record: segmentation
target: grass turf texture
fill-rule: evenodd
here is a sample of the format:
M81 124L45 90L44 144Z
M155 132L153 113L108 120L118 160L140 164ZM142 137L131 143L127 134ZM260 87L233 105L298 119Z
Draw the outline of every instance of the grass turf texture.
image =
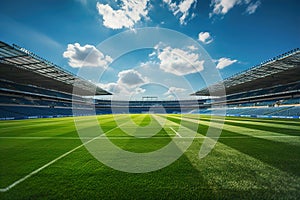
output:
M198 154L205 134L210 123L210 116L188 115L181 120L176 115L162 116L173 122L172 128L177 130L179 123L188 128L199 124L198 133L191 146L179 159L169 166L154 172L139 174L132 174L114 170L104 165L94 158L85 148L81 147L5 192L0 192L0 199L34 199L38 198L55 199L96 199L114 199L118 198L127 199L230 199L238 198L249 199L300 199L300 137L299 120L265 119L256 119L227 117L221 135L215 147L209 155L199 161ZM57 118L55 119L38 119L0 122L0 188L4 188L65 153L82 144L77 134L73 118ZM104 131L115 129L107 134L113 143L126 150L136 152L149 152L165 146L175 135L169 127L165 127L151 138L135 138L118 129L111 115L98 116L99 123ZM132 115L128 117L138 126L145 127L152 121L155 126L160 126L151 115ZM87 129L90 125L89 117L85 117ZM213 121L221 124L221 118ZM116 117L122 119L123 115Z

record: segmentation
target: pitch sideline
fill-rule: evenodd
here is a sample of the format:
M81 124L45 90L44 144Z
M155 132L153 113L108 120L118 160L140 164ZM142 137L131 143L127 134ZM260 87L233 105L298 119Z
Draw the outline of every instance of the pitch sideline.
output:
M5 188L0 188L0 192L6 192L20 183L24 181L49 166L61 159L65 157L78 149L91 142L101 137L107 133L111 132L115 130L121 126L118 126L108 131L103 134L88 141L80 145L65 153L53 160L49 162L41 167L37 169L20 179L16 181L12 184Z

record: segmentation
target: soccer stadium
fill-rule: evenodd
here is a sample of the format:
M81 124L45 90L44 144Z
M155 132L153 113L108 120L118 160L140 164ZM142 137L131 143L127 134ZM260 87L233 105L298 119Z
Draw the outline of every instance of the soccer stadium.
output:
M251 198L294 197L299 195L299 147L300 89L299 76L292 76L300 73L300 50L296 49L273 58L223 81L227 94L226 108L214 104L224 105L224 97L201 100L168 101L148 100L126 102L122 101L96 100L83 98L94 90L97 95L110 95L112 94L46 60L15 45L11 46L1 42L1 139L1 196L11 198L55 197L60 198L68 197L75 198L80 190L80 198L99 198L104 197L116 198L120 192L127 198L138 198L150 192L152 198L199 198L215 196L223 198ZM149 174L131 174L119 172L99 164L80 143L74 124L73 117L86 117L87 122L93 108L101 126L115 143L128 151L147 152L167 144L171 137L185 137L175 132L179 124L187 128L197 125L197 135L189 149L183 156L169 167ZM218 111L226 109L226 119L218 144L204 162L195 161L195 151L203 141L214 109ZM162 130L150 139L136 139L119 130L112 116L112 105L118 118L129 114L134 122L139 126L147 126L153 120L157 120L152 126L161 126L155 115L168 119ZM210 95L209 88L204 88L191 95ZM74 81L82 96L72 95ZM212 182L205 182L202 176L202 169L208 169L205 173ZM247 173L260 173L259 180ZM176 180L169 181L169 176L175 173ZM220 82L210 88L217 90ZM263 184L264 189L253 189ZM223 163L230 162L230 167ZM162 116L161 107L165 112ZM78 112L82 116L75 116ZM261 162L269 164L264 166Z
M32 0L32 5L5 3L0 3L0 26L4 28L0 35L0 199L300 199L300 62L299 33L293 20L298 16L296 1L288 5L275 1L273 5L259 1L232 1L229 7L227 0L201 2L197 1L162 1L159 5L154 1L77 1L45 2ZM182 35L161 29L167 36L158 34L159 26L189 33L194 32L196 27L203 22L202 14L196 13L206 5L206 18L212 23L201 26L203 30L213 29L223 41L209 32L200 32L197 39L180 40ZM275 25L264 26L270 19L259 10L263 9L272 16L280 7L283 14ZM205 49L218 55L224 52L239 55L241 59L228 58L211 59ZM220 25L221 21L231 26L233 22L240 22L238 28L241 34L233 37L231 30ZM95 46L87 44L110 37L120 40ZM171 46L156 41L173 39L177 45ZM101 78L93 79L93 72L102 70ZM157 32L147 28L145 36L141 26L153 26ZM191 90L178 80L189 80ZM92 26L95 20L101 24L101 38L98 34L99 24ZM139 48L134 41L150 43ZM287 37L274 43L274 38L283 35ZM83 46L76 42L79 38L87 43ZM278 26L287 28L281 32L276 33ZM120 57L115 53L124 49L125 53ZM157 76L156 80L162 79L160 86L151 76ZM75 28L79 24L86 36ZM116 30L129 29L124 35ZM272 32L268 37L256 37ZM137 58L140 68L134 67ZM43 20L49 20L45 26ZM213 71L204 71L213 67ZM220 32L214 27L221 27ZM122 41L120 36L127 36Z
M114 113L122 114L137 113L161 112L160 108L164 109L167 114L186 113L211 114L212 110L219 110L226 109L226 116L258 117L259 118L290 118L299 119L300 115L300 83L299 76L293 76L300 73L300 49L295 49L273 58L225 80L221 83L216 84L196 92L192 95L209 96L213 93L218 93L218 85L224 84L227 94L226 98L222 97L205 100L162 101L152 100L146 100L150 98L145 97L140 101L121 101L99 100L83 98L92 94L94 90L96 95L110 95L112 94L83 79L66 71L52 63L37 56L30 52L24 50L16 45L11 46L1 41L1 114L0 119L17 119L61 117L73 116L72 107L72 101L74 100L76 104L76 110L80 110L80 115L89 115L94 106L97 115L106 114L112 114L112 103L114 107ZM73 96L73 84L76 83L77 90L81 96ZM227 108L211 108L225 103Z

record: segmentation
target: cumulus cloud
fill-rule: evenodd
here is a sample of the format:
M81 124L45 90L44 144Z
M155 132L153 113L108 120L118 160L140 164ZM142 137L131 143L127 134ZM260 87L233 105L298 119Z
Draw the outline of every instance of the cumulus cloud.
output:
M113 93L121 93L122 89L122 87L120 87L117 83L113 82L109 83L105 83L107 84L99 83L97 85L105 90L109 91Z
M198 40L205 44L208 44L212 42L213 40L213 39L210 34L209 32L200 32L198 35Z
M251 14L253 14L260 5L261 3L262 2L258 1L255 3L251 3L251 0L212 0L211 3L212 8L213 6L213 10L211 14L210 12L210 17L214 15L224 15L228 13L234 6L239 5L249 5L246 10L246 13Z
M87 66L90 67L96 67L107 68L110 63L112 62L112 58L110 56L106 55L105 55L92 45L88 45L82 46L78 43L74 43L76 44L68 44L67 50L63 53L63 57L68 59L70 61L68 62L71 67L78 68Z
M191 46L187 46L188 49L192 51L195 51L199 49L193 45L189 45Z
M258 1L254 3L252 3L247 7L246 12L247 13L250 15L256 12L257 8L262 4L260 3L262 2Z
M163 48L164 49L159 49L159 45L158 44L155 48L157 49L157 56L160 61L160 69L161 69L166 72L174 74L178 76L180 76L198 72L198 71L202 71L203 69L204 60L200 60L198 54L189 49L188 50L184 50L176 48L172 48L168 46Z
M240 4L241 2L241 0L212 0L211 4L213 7L213 14L222 14L224 15L231 9L236 5Z
M143 77L138 71L131 69L130 70L126 70L119 72L118 77L119 77L118 82L118 84L124 84L129 87L133 87L139 85L140 85L146 82L146 78Z
M98 2L96 6L99 14L103 17L103 25L109 28L114 29L131 28L138 22L143 18L147 18L148 12L147 6L149 0L122 0L122 4L120 9L114 10L110 5L106 4L102 4Z
M190 15L192 19L195 15L194 13L190 14L191 7L197 3L197 0L183 0L178 3L178 5L174 0L174 2L171 0L163 0L168 6L171 11L172 11L174 16L180 16L179 20L180 22L180 24L186 24L187 19Z
M168 95L166 98L166 100L177 100L175 96L173 95Z
M168 96L172 95L170 96L174 95L178 96L179 94L184 92L187 90L183 88L174 87L170 87L167 92L164 93L165 96Z
M107 84L100 83L97 85L104 89L111 92L117 97L122 98L127 97L131 95L144 93L146 89L141 88L140 86L148 82L148 79L140 74L139 72L133 69L128 69L130 70L125 70L118 73L118 79L116 82L106 83Z
M232 60L229 58L219 58L221 59L217 60L217 64L218 63L216 67L218 69L222 69L228 66L232 65L232 64L237 62L237 60Z
M167 4L169 8L172 12L176 12L175 11L178 7L176 3L177 2L172 2L172 0L163 0L163 2Z
M146 89L138 87L136 89L135 87L134 94L141 94L146 92Z

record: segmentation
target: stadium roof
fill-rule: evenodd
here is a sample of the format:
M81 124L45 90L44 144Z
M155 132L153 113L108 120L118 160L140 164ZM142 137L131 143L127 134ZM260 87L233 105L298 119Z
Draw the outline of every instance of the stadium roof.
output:
M17 83L28 84L56 90L69 93L73 93L73 86L76 85L76 91L77 95L110 95L112 94L104 90L92 83L67 71L56 65L34 54L27 50L16 45L11 46L5 43L0 41L0 78L3 79L13 81Z
M203 96L215 96L209 93L218 94L219 90L220 92L223 84L227 95L259 89L280 85L296 82L300 80L300 49L298 48L268 60L247 70L240 73L234 75L228 78L223 81L202 89L190 95Z

